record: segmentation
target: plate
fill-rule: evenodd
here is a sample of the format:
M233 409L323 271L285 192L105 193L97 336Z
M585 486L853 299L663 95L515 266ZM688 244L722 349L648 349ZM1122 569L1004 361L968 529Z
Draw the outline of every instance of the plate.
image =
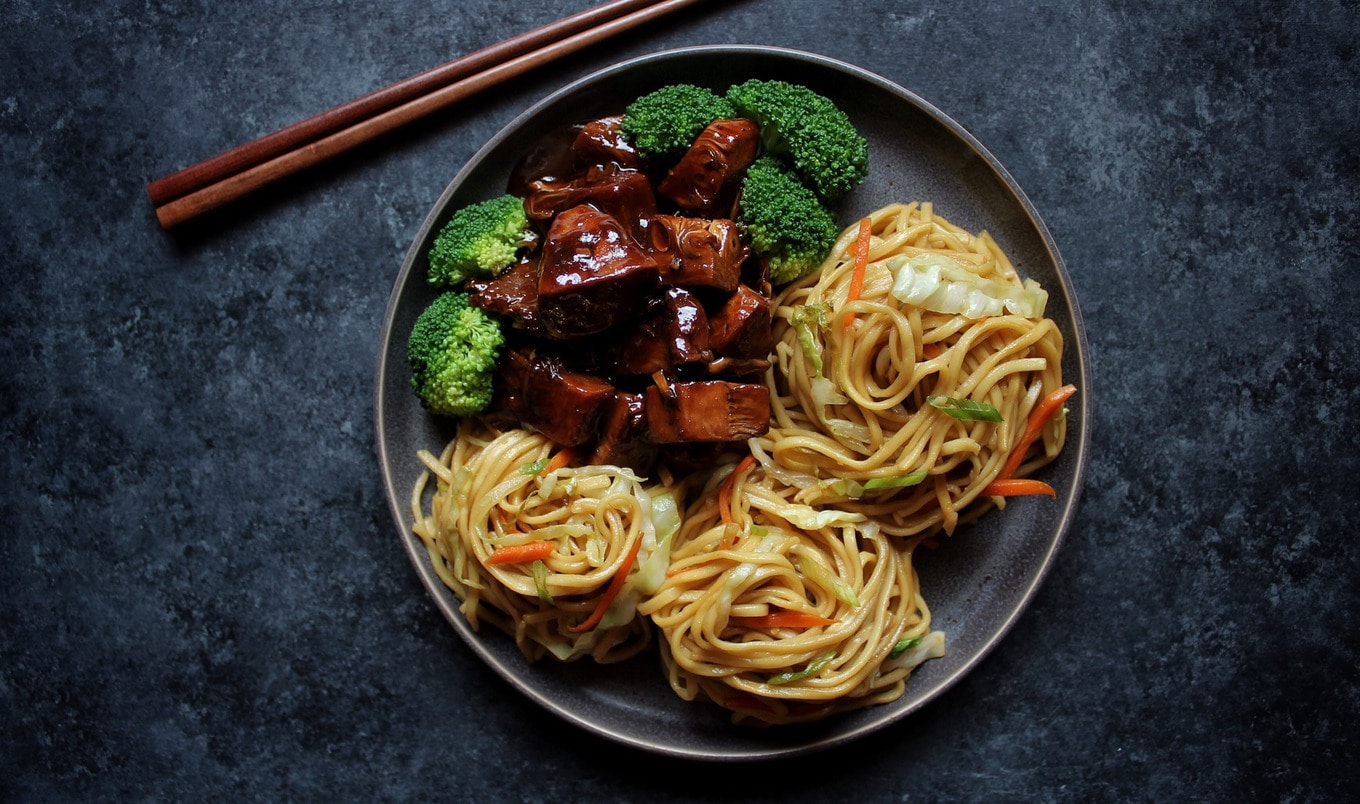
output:
M1056 246L1030 201L998 161L956 122L910 91L854 66L810 53L755 46L712 46L666 51L623 62L568 85L529 108L480 149L455 176L424 221L403 261L387 306L380 341L375 394L378 457L400 540L436 605L470 648L515 690L571 722L614 741L659 754L723 761L794 755L848 742L900 720L946 691L984 658L1016 621L1046 575L1076 510L1086 459L1090 388L1086 346L1078 306ZM1082 389L1069 406L1068 442L1061 456L1039 475L1057 489L1058 498L1021 499L954 535L943 547L917 560L921 583L936 627L947 634L947 656L917 668L898 702L834 717L818 724L756 729L733 726L719 707L679 700L662 677L659 658L650 652L620 665L600 666L585 662L529 664L508 637L489 627L474 633L457 609L458 599L437 579L422 542L411 533L410 491L422 468L415 456L419 448L438 452L453 435L452 422L427 415L410 391L404 344L416 317L434 297L424 281L428 250L440 227L458 207L504 193L512 166L535 142L560 125L621 112L630 100L661 85L682 80L720 90L750 78L777 79L803 84L835 100L869 141L869 178L841 204L840 219L847 222L891 201L930 200L938 213L970 231L989 230L1023 275L1037 279L1050 292L1048 311L1065 337L1064 377Z

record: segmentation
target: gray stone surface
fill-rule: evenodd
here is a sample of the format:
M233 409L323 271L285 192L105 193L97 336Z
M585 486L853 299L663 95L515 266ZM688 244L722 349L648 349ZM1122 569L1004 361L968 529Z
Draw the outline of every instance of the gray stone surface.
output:
M81 3L7 0L0 21L0 254L6 263L0 304L0 799L279 798L698 801L712 796L711 778L749 800L1061 799L1341 800L1357 793L1357 621L1360 334L1353 317L1360 294L1357 13L1347 2L941 4L784 0L719 3L528 76L170 235L159 230L143 189L147 181L399 78L588 5L582 0L412 2ZM636 754L582 733L524 701L474 659L431 605L400 547L383 497L373 443L372 384L380 320L402 253L427 210L464 159L520 110L569 79L658 48L715 42L784 45L851 61L914 90L966 126L1010 169L1043 214L1066 258L1088 326L1094 377L1092 458L1080 514L1046 586L1008 638L966 680L924 710L877 736L805 760L722 770Z

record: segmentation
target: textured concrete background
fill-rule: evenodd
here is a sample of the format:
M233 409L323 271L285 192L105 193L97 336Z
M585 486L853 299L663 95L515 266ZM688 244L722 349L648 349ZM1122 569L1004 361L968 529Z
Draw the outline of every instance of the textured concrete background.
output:
M731 791L752 800L1053 799L1339 799L1358 792L1357 602L1360 347L1354 315L1360 294L1357 13L1349 3L917 3L772 0L720 3L527 77L170 236L158 229L143 186L149 180L417 71L589 5L583 0L346 3L335 0L74 3L7 0L0 18L0 439L0 798L11 800L213 797L686 801L709 797L707 769L629 752L568 727L512 692L464 647L421 590L388 516L373 447L372 384L381 315L405 247L449 178L487 137L560 84L626 57L684 44L751 43L790 46L853 62L910 88L966 126L1010 169L1044 216L1066 258L1088 326L1095 383L1092 457L1081 512L1047 583L1017 627L974 673L926 709L870 739L805 760L725 771Z

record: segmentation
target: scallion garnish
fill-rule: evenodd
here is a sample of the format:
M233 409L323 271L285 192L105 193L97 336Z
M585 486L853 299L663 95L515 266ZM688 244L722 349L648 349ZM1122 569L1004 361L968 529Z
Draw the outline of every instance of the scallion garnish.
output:
M872 491L891 488L899 488L917 485L924 481L928 475L928 471L924 468L906 475L866 479L862 484L864 491Z
M930 395L926 400L931 406L957 419L964 420L974 420L1000 422L1004 420L997 408L988 403L962 398L957 398L940 395Z
M802 670L785 672L770 678L766 683L767 685L776 686L804 679L817 673L835 658L835 651L829 651L817 657Z
M905 475L886 477L872 478L861 482L850 479L843 479L825 482L825 486L834 493L854 499L859 499L867 492L908 487L920 484L928 477L928 470L921 469Z
M906 651L921 644L923 640L923 636L918 636L900 639L889 654L889 659L893 659L897 658Z
M550 459L546 457L537 461L531 463L527 463L521 466L519 470L521 474L533 476L539 474L545 469Z
M538 597L544 603L550 605L554 604L553 598L547 588L547 568L544 560L535 560L532 564L532 572Z

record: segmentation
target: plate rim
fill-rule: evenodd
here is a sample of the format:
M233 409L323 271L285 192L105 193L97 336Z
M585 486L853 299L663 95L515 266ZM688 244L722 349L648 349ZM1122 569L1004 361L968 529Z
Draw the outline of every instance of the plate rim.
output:
M404 255L384 309L374 375L373 407L376 451L388 508L403 546L434 605L473 653L517 692L570 723L619 744L670 757L716 761L740 761L789 757L842 745L902 720L945 694L990 655L1028 609L1051 570L1075 518L1084 486L1090 440L1091 374L1086 329L1067 266L1047 225L1013 176L979 140L953 118L912 91L884 77L853 64L813 52L776 46L732 44L679 47L625 59L571 81L541 96L503 126L464 162L428 210ZM457 608L456 599L435 575L423 542L412 534L403 516L409 514L410 490L396 488L384 420L386 405L384 386L388 372L394 320L400 296L422 254L421 245L456 191L491 152L538 114L564 97L648 64L676 59L733 54L750 55L795 61L846 74L876 86L913 105L945 128L981 159L1009 193L1032 226L1060 283L1048 291L1061 293L1071 317L1076 382L1081 390L1067 405L1078 412L1076 433L1070 431L1064 451L1073 450L1071 488L1056 519L1053 536L1039 556L1038 568L1027 580L1010 612L969 658L936 683L927 695L856 727L836 734L796 744L771 743L768 749L736 750L724 753L681 749L615 731L569 709L525 683L512 668L477 642L480 638Z

